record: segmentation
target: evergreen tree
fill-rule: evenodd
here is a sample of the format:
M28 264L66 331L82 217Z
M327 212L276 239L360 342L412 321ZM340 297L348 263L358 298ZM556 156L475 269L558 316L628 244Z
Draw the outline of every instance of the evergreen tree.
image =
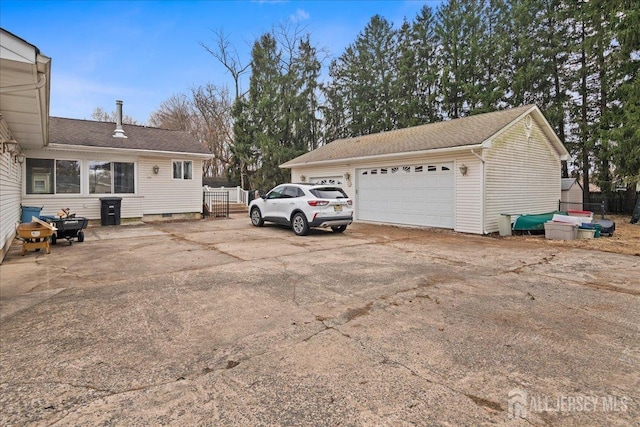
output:
M441 42L441 61L442 65L441 80L441 87L443 98L442 108L445 116L449 118L456 118L468 115L474 110L483 108L483 93L488 89L484 87L487 83L487 74L483 67L483 55L488 54L483 44L486 40L486 23L483 18L484 12L484 2L480 0L450 0L438 7L437 16L436 32Z
M634 192L633 184L640 182L640 31L640 9L634 0L613 0L610 5L614 12L611 18L613 35L620 47L614 54L614 60L616 64L611 71L611 81L615 83L611 91L610 122L610 130L607 135L611 142L611 157L615 167L614 172L620 184L626 184L630 194Z
M348 46L345 51L330 67L331 82L325 86L325 96L330 104L342 105L344 109L344 117L329 117L332 122L345 124L344 136L364 135L394 129L397 121L393 93L393 87L396 76L396 66L397 34L388 21L376 14L370 21L354 43ZM341 132L331 128L326 131L332 135Z
M357 38L329 66L329 79L319 86L321 70L316 51L307 38L281 36L287 32L265 34L254 44L250 89L246 95L240 95L234 109L235 126L233 154L242 160L232 168L251 176L251 188L279 182L287 178L278 165L296 155L333 140L460 117L481 112L533 103L539 106L573 157L573 164L563 166L563 173L582 176L585 202L588 198L589 182L595 177L606 192L615 184L640 180L640 87L638 72L640 62L639 9L635 0L445 0L434 12L426 5L412 21L407 21L397 30L381 16L374 15ZM229 46L220 43L225 53Z
M439 90L438 86L440 65L438 61L437 51L439 43L435 31L435 17L431 8L425 5L412 24L405 22L399 31L398 42L399 50L397 78L395 85L396 107L398 118L397 128L401 128L433 122L440 120L439 103Z
M317 90L320 65L316 53L310 42L309 37L301 38L295 34L292 38L286 31L277 35L282 36L280 43L273 32L263 34L254 44L252 51L252 69L247 96L239 99L234 110L235 125L233 155L239 159L233 164L234 174L244 173L248 179L246 186L252 189L261 188L265 189L289 180L289 171L280 169L279 165L305 152L315 146L319 127L317 116L318 112ZM242 164L247 165L243 171Z
M437 18L436 33L441 43L440 57L442 65L441 76L442 109L445 116L451 119L460 117L464 115L463 106L463 91L462 84L464 76L463 68L465 60L463 27L464 23L462 15L463 10L460 0L450 0L446 3L441 4L437 11Z
M419 70L416 65L419 55L416 51L416 43L411 30L411 25L405 21L398 32L398 49L397 78L394 82L393 87L393 93L395 105L395 110L397 113L397 127L403 128L422 124L422 120L419 84Z

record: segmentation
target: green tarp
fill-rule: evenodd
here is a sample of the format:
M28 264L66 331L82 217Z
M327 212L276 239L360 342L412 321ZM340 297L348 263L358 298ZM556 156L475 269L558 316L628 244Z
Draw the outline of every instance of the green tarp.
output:
M522 215L517 218L514 224L513 229L515 231L544 231L544 223L552 220L554 214L567 215L567 211L557 211L553 212L540 214Z

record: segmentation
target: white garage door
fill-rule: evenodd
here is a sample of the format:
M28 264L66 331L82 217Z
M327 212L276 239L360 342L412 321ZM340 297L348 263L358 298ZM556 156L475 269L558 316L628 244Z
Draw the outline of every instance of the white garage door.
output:
M329 176L327 177L311 177L309 180L310 183L315 184L323 184L338 185L342 185L343 183L343 178L340 176Z
M406 166L395 166L361 169L357 171L358 178L356 207L359 219L380 222L448 228L454 228L454 163L423 164Z

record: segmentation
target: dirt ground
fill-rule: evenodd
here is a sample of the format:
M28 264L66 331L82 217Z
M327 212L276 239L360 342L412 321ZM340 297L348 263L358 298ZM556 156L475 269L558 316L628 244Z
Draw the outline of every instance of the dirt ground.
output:
M578 248L590 250L602 251L629 255L640 256L640 225L636 224L630 224L630 216L611 215L606 217L615 221L616 229L612 237L605 236L595 239L581 239L569 241L546 240L543 236L513 236L508 239L519 240L529 242L537 242L545 245L563 247Z
M381 229L385 229L385 236L396 238L409 238L430 240L439 239L450 241L458 236L463 236L467 239L493 239L501 241L503 245L513 245L513 247L533 247L537 246L544 247L578 248L587 250L600 251L629 255L640 256L640 224L630 224L630 216L610 215L605 218L615 220L616 228L613 236L605 236L595 239L580 239L568 241L545 239L544 234L530 235L521 234L501 237L496 233L488 236L474 236L441 229L428 229L418 234L411 232L412 228L364 224L357 224L358 229L365 233L375 234Z

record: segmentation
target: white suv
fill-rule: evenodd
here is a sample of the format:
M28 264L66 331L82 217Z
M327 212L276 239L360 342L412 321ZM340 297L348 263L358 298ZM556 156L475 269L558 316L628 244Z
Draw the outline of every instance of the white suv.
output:
M283 225L290 226L296 235L306 235L311 227L331 227L334 232L344 232L353 219L353 202L340 187L328 185L300 184L283 184L274 188L260 198L253 200L249 206L249 214L253 225L260 227L267 221Z

